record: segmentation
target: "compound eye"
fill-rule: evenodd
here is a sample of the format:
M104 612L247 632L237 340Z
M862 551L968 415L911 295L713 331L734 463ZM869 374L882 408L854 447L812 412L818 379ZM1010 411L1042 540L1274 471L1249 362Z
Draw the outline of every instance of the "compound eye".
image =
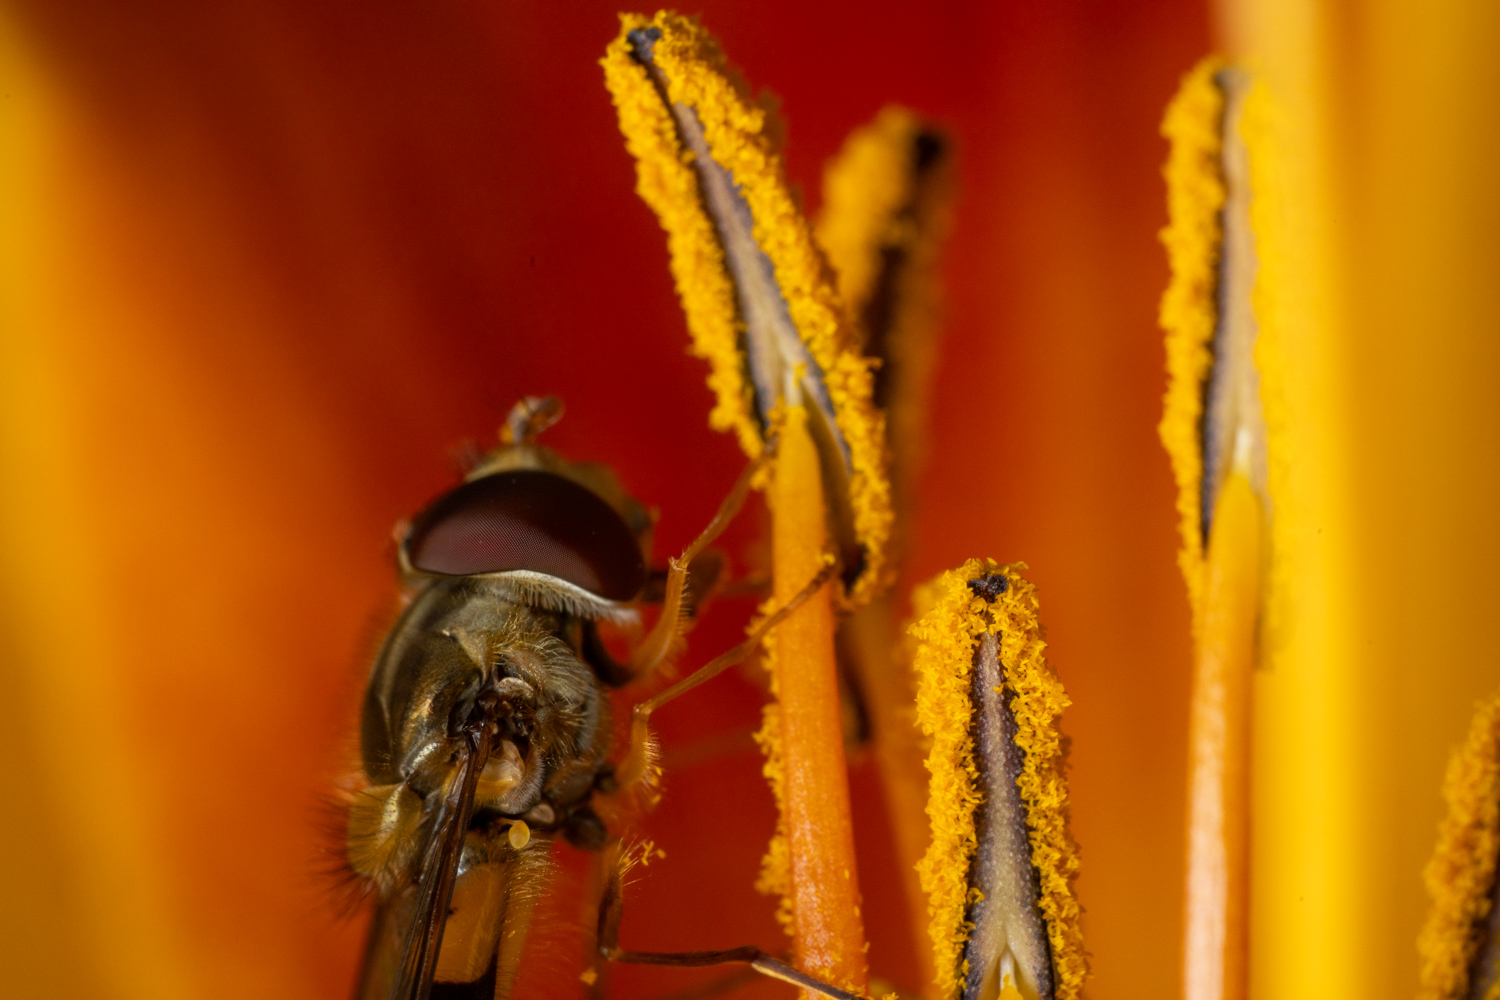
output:
M405 543L408 560L415 569L429 573L458 576L525 570L555 577L606 599L622 601L636 597L645 583L646 571L639 545L621 516L594 492L558 474L537 470L513 470L489 475L462 485L437 499L415 518Z

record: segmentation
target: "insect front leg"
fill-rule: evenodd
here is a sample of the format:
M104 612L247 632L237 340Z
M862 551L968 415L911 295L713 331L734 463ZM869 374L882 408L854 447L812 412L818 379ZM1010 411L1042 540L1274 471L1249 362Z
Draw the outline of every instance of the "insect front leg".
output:
M716 676L727 668L743 661L762 643L766 635L828 582L837 564L828 556L822 570L785 605L764 619L743 642L715 658L663 691L637 704L633 709L629 747L613 773L619 790L628 789L648 774L654 757L654 751L649 726L650 716L655 710Z
M783 981L834 1000L866 1000L861 995L844 990L808 975L750 945L723 950L678 952L641 952L622 949L618 942L620 925L623 915L624 876L632 865L632 856L615 840L605 858L606 880L600 902L597 931L599 955L607 960L621 963L679 967L702 967L743 962L759 974Z
M721 534L743 506L755 475L764 460L764 456L747 465L709 524L678 558L669 558L661 612L653 628L632 652L629 660L628 671L632 679L644 679L680 652L691 620L688 606L684 600L690 564Z

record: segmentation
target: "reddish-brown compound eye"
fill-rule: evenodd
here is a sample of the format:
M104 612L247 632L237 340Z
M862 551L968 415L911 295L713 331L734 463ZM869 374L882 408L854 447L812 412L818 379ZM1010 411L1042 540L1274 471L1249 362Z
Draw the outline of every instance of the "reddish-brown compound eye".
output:
M457 576L524 570L553 576L608 600L625 601L637 596L645 583L646 570L639 544L620 515L594 492L558 474L537 470L512 470L489 475L462 485L437 499L415 518L404 545L411 567L424 572Z

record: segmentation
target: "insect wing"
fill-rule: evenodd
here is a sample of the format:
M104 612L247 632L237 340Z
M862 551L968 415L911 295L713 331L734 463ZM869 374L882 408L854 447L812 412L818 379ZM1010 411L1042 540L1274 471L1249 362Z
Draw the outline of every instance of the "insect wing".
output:
M482 832L470 831L453 889L429 995L430 1000L503 1000L511 995L535 909L549 883L552 863L549 841L534 839L519 851L509 846L503 833L499 839L487 839ZM413 929L421 888L414 883L407 892L381 905L370 934L363 975L356 997L360 1000L383 1000L410 995L413 980L410 968L403 979L404 943Z
M381 906L357 995L360 1000L429 1000L433 979L480 771L488 750L488 739L471 738L426 830L414 884Z

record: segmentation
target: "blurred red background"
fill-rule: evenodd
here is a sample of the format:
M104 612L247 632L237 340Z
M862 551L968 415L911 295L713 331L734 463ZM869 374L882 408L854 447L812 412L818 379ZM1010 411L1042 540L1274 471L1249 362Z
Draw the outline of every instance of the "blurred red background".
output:
M4 487L34 519L17 530L61 538L50 577L15 555L6 566L16 723L0 743L15 765L4 778L5 966L34 968L53 996L337 997L348 994L360 940L320 879L320 803L344 763L364 660L391 605L390 526L453 480L452 450L467 438L485 444L519 393L559 393L569 409L547 442L572 458L605 460L661 516L657 556L677 550L706 521L742 464L732 440L708 431L704 365L690 356L657 222L640 201L596 61L615 30L615 4L8 1L6 95L35 169L7 182L26 213L12 228L11 378L41 371ZM932 117L956 137L962 194L945 274L949 311L913 556L915 578L979 555L1028 562L1041 590L1053 661L1071 692L1072 790L1095 1000L1163 994L1177 987L1189 613L1175 563L1173 491L1155 431L1164 376L1155 309L1167 272L1155 232L1165 223L1157 121L1180 76L1211 44L1204 5L1187 1L1006 3L705 3L696 9L752 83L778 94L789 127L788 172L815 210L821 166L851 129L894 100ZM783 940L752 881L775 816L747 730L758 720L760 694L731 676L659 716L669 764L665 797L645 829L668 853L632 890L624 940L637 948L707 948ZM855 763L859 849L874 972L907 985L915 974L873 771ZM732 644L751 607L724 601L694 637L694 660ZM666 996L687 978L634 972L616 978L620 996ZM87 618L74 661L24 634ZM753 516L729 540L736 555L756 534ZM66 763L105 759L88 779Z

